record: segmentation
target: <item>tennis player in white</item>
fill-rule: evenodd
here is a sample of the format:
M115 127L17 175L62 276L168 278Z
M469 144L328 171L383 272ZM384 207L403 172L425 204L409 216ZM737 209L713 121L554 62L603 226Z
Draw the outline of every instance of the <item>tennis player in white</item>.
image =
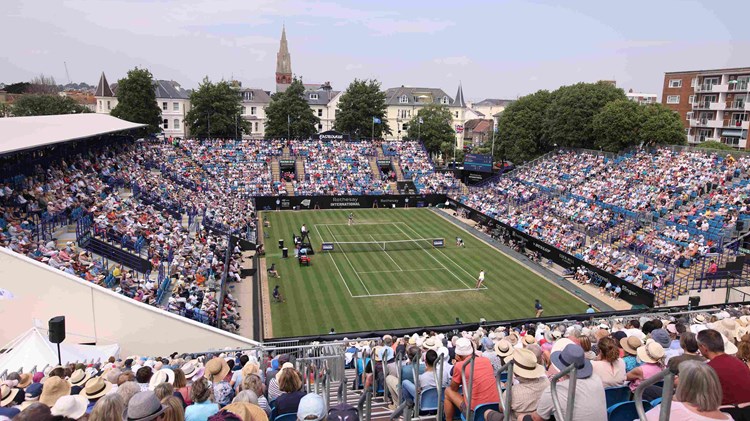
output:
M479 274L476 286L476 289L479 289L484 281L485 277L485 271L483 270L481 270Z

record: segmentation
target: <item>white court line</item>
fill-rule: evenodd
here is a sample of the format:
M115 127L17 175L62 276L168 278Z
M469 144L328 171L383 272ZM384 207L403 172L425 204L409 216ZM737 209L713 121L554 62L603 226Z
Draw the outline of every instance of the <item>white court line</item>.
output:
M354 297L346 281L336 263L334 258L333 258L332 254L328 253L341 278L345 285L345 286L351 297ZM318 233L319 237L321 238L321 242L325 241L316 225L314 227Z
M469 289L440 290L438 291L422 291L412 292L392 293L361 295L352 296L352 298L369 298L374 297L397 296L419 295L426 294L438 294L443 293L466 292L476 292L478 289L471 288ZM482 287L478 290L486 290L486 287Z
M439 271L443 269L437 268L428 268L426 269L404 269L396 271L387 270L383 271L361 271L357 273L363 274L384 273L389 273L410 272L431 271Z
M383 251L386 255L396 266L399 270L399 271L403 272L403 270L395 261L384 248ZM371 234L369 235L373 240L373 241L377 243L377 241Z
M475 276L465 270L462 266L457 264L457 263L438 248L435 249L465 273L471 277ZM404 225L412 231L419 235L419 233L409 226L409 225L402 222L395 222L398 224L402 224Z
M351 262L346 254L344 250L341 250L352 269L357 276L360 282L365 289L368 294L369 295L371 294L370 293L362 279L359 275ZM329 232L332 236L334 241L337 242L337 241L330 228L330 227L327 226Z
M458 280L469 289L475 289L477 288L472 288L467 284L452 271L449 269L426 249L422 249L426 253L432 258L441 266ZM413 238L407 233L400 228L397 224L398 223L392 223L395 227L401 231L402 233L408 237L413 240Z
M389 225L392 223L382 222L355 222L355 223L351 225L347 223L345 224L317 224L315 225L326 226L346 226L367 225Z

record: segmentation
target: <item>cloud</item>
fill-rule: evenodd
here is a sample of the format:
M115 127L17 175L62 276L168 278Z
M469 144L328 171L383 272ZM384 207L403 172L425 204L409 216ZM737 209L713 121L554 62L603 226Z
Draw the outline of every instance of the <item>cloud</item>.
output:
M364 22L365 26L372 30L374 35L379 36L387 36L397 34L411 33L426 34L432 34L438 32L455 25L453 21L421 18L410 20L380 19L371 19Z
M437 58L433 60L435 64L440 64L452 66L466 66L472 63L471 59L466 56L448 56L450 57Z

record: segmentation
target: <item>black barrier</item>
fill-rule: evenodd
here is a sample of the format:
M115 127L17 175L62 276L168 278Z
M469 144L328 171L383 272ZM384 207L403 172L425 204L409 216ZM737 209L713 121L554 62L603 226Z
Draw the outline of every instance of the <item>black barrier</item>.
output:
M654 301L654 294L622 279L587 262L574 256L501 222L489 217L470 207L451 199L449 201L452 206L463 208L469 213L469 218L492 229L502 229L525 248L536 252L557 264L567 269L583 266L609 282L615 287L620 285L621 291L620 298L631 304L653 307Z
M339 209L392 208L417 207L431 207L445 203L447 197L443 194L428 194L424 195L398 195L344 196L301 196L255 197L256 209L261 210L290 210L327 209Z

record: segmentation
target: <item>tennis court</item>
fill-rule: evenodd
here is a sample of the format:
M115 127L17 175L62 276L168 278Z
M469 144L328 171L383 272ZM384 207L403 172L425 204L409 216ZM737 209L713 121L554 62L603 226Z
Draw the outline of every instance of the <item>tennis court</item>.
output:
M275 264L282 278L263 278L268 294L278 284L286 303L269 303L272 327L266 337L277 337L325 334L332 328L339 332L450 324L458 317L463 321L494 320L535 316L534 299L541 299L547 315L581 313L587 308L583 301L533 272L430 209L338 209L311 211L265 211L260 216L270 225L265 229L266 267ZM300 265L294 257L292 235L300 235L303 223L307 228L314 253L311 266ZM481 269L487 271L483 289L473 289ZM285 259L277 244L281 239L289 249L289 257ZM444 239L444 247L433 247L431 239ZM334 251L322 251L323 242L333 243ZM465 247L456 247L456 236L464 239ZM354 214L354 225L348 225L349 212Z
M473 274L452 258L440 247L435 247L433 242L436 238L425 238L404 222L358 222L351 224L316 224L313 228L313 239L332 244L334 251L323 251L320 255L331 260L339 276L352 297L358 298L378 296L462 292L474 291L477 273ZM455 244L455 240L441 238L446 246ZM418 271L421 276L415 276Z

